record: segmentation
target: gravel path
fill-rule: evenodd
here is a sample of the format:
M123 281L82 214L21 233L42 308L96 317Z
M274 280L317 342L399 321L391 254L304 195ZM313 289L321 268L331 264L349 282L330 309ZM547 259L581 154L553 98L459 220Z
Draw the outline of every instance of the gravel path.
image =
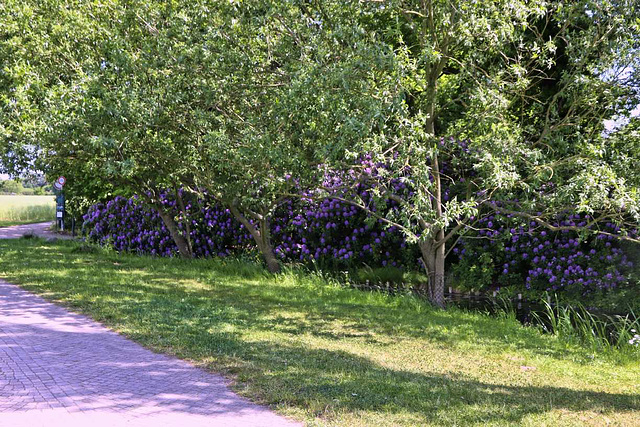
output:
M266 408L253 404L230 391L224 378L204 371L178 359L154 353L85 317L68 311L14 285L0 280L0 426L47 427L77 426L100 427L122 426L141 427L266 426L292 426L296 424L276 415Z

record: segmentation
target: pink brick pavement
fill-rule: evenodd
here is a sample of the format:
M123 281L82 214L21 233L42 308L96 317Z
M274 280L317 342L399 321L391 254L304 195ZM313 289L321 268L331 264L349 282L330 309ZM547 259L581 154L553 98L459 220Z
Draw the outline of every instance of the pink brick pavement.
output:
M100 427L126 427L283 426L298 425L240 397L229 390L226 379L197 368L184 361L152 352L87 318L70 312L16 286L0 280L0 427L70 427L77 426Z
M52 226L52 222L44 222L42 223L38 223L18 225L6 227L0 227L0 239L14 239L19 238L26 234L30 234L45 238L71 239L71 235L59 234L48 229Z

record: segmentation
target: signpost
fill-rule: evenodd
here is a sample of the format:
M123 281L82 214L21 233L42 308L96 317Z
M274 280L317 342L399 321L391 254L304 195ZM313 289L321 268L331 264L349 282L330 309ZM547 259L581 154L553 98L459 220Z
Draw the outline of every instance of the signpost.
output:
M58 227L60 230L64 230L65 199L63 188L66 182L66 178L64 176L60 176L53 185L56 190L56 218Z

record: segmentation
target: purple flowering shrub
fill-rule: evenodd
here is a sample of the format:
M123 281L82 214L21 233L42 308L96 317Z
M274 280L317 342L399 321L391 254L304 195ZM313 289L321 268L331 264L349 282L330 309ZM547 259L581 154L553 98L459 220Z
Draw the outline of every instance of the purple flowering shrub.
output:
M417 256L407 245L403 235L394 227L385 228L379 220L373 220L362 210L335 199L325 199L317 202L288 201L278 210L272 225L273 239L277 256L284 261L302 262L306 264L315 263L324 268L345 268L358 267L366 264L371 267L400 267L415 266Z
M626 272L633 265L613 236L581 237L574 231L549 232L510 215L488 214L478 220L477 233L461 239L446 261L455 287L478 290L506 286L536 294L546 291L571 294L580 297L602 290L614 288L627 281ZM317 198L319 190L301 191L301 198L285 200L275 211L271 221L272 244L276 255L283 262L314 265L327 269L354 269L366 266L422 271L417 246L407 242L403 233L394 226L389 227L372 215L339 199L353 199L355 195L372 211L387 217L398 208L398 202L376 196L377 179L388 166L382 162L375 163L365 154L351 170L327 174L322 186L325 198ZM124 251L162 256L178 255L178 250L158 214L135 197L130 199L118 197L105 204L94 205L84 217L84 226L90 240ZM181 217L174 195L168 193L163 196L163 205L173 210L180 230L185 234L187 220L195 257L203 257L235 255L253 250L255 245L249 233L230 213L212 200L199 199L190 194L181 193L185 203L186 217ZM445 156L441 168L447 179L443 186L443 200L463 196L469 191L475 175L472 165L473 154L465 142L448 139L441 142L444 151L452 153L450 158ZM393 194L410 201L414 193L411 188L410 167L395 176L386 176L383 186ZM585 226L589 217L568 214L558 220L555 225ZM620 231L615 224L605 223L596 226L613 234Z
M354 192L371 211L379 211L384 216L398 208L398 202L374 196L379 177L390 168L386 163L373 161L370 155L363 155L351 170L326 174L322 187L328 191L328 198L316 198L318 192L314 190L301 191L302 198L284 201L276 210L271 221L272 244L277 257L283 261L317 265L326 268L389 267L419 269L419 253L415 245L408 245L404 235L394 226L389 227L363 210L337 199L352 198ZM117 250L165 256L177 255L177 249L159 216L135 198L127 199L119 197L107 203L94 205L84 217L89 239L102 244L109 244ZM254 246L251 237L226 209L209 200L199 200L192 196L182 193L185 200L186 218L178 219L178 227L185 233L185 221L189 221L191 238L194 254L201 257L226 255L243 252ZM411 169L405 169L397 176L387 180L384 185L396 195L409 200L413 194L408 177ZM470 168L467 163L458 160L442 165L445 173L461 175ZM442 146L459 155L470 152L465 142L448 139L442 141ZM173 196L167 193L162 204L176 211L174 216L178 217L179 210ZM448 198L454 186L445 188L444 199ZM458 181L464 187L464 177Z
M400 232L396 226L387 227L384 222L363 210L340 199L353 199L355 194L372 212L383 211L383 217L398 207L397 202L386 199L375 201L371 192L375 187L379 170L387 167L384 163L373 163L370 155L363 155L352 169L346 171L326 173L321 187L327 192L328 198L316 197L321 192L317 190L301 191L301 199L287 200L276 213L272 228L277 256L285 261L301 262L307 264L313 263L321 267L332 269L357 268L366 265L373 268L382 267L415 268L419 254L414 246L407 244L404 234ZM406 194L411 190L399 179L392 179L390 183L395 194Z
M462 287L477 289L514 285L519 288L537 295L545 291L563 293L581 297L603 290L615 288L628 280L626 274L633 265L615 237L601 234L584 238L574 231L568 230L553 232L540 227L534 222L526 222L508 215L493 214L479 219L477 239L463 239L453 251L457 258L452 261L452 273ZM554 226L586 226L590 218L584 215L565 215L555 222ZM614 234L620 231L614 223L597 224L600 230Z
M136 198L128 199L121 197L117 197L109 202L93 205L83 217L84 222L83 227L88 232L87 237L90 241L96 242L104 246L110 246L119 251L125 251L139 253L147 253L156 255L169 256L178 251L162 221L156 212L139 203Z
M402 234L392 227L387 229L378 221L371 221L363 211L334 199L318 201L286 200L277 210L271 223L272 241L277 257L285 262L314 263L326 268L349 268L365 264L374 267L394 266L401 267L414 264L417 257L409 250ZM118 197L104 204L95 204L84 216L84 226L89 240L123 251L161 256L174 256L178 254L177 248L157 212L139 201L136 197L129 199ZM190 225L190 235L195 257L225 256L245 252L254 247L252 238L243 226L233 218L229 211L210 201L184 195L187 218L180 218L176 201L169 195L165 195L163 202L165 206L175 210L179 228L184 234L186 219Z
M100 203L92 206L84 217L84 226L89 240L111 247L118 251L141 253L162 256L173 256L178 254L178 249L157 212L143 203L137 197L129 198L118 197L104 204ZM190 221L190 233L194 254L199 257L222 256L240 252L250 247L252 242L251 237L241 224L236 221L228 211L206 201L185 195L185 208L188 218L178 218L178 227L184 234L186 227L185 220ZM175 210L175 215L178 216L177 202L166 193L162 202L164 206Z

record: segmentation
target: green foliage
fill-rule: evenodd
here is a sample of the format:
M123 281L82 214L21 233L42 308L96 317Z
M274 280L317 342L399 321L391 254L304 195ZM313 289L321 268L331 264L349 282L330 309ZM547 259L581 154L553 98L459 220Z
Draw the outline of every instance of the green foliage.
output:
M5 180L0 182L0 193L9 194L22 194L25 190L22 184L15 180Z
M557 296L553 305L547 300L543 300L544 312L534 314L538 322L546 332L553 334L566 344L577 344L589 348L595 353L609 353L616 352L632 354L638 352L638 346L632 343L634 336L640 328L640 320L633 311L624 316L612 316L595 314L587 310L581 304L575 307L560 305Z
M464 257L451 263L451 268L450 272L452 281L456 288L473 291L486 290L493 284L496 271L496 264L493 257L496 254L486 251L481 253L479 257L475 258L469 257Z
M425 276L415 272L408 272L398 268L393 267L377 268L368 268L357 269L354 273L347 276L348 280L351 280L362 285L368 283L375 286L389 284L393 285L395 289L402 289L402 286L416 286L429 279ZM409 289L405 289L405 291L410 291Z

